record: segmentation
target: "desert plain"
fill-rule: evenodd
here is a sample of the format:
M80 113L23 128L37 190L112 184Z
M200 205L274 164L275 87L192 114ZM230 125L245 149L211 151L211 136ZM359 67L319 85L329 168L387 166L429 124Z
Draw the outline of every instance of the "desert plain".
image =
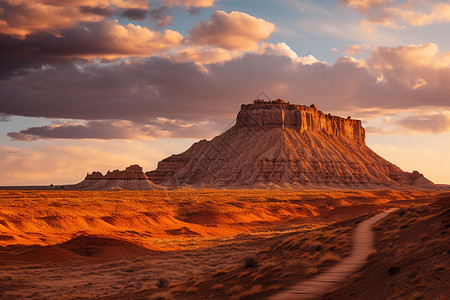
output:
M448 209L450 193L441 191L395 191L391 190L363 191L339 190L222 190L181 189L164 191L75 191L53 190L0 190L0 299L82 299L87 298L126 299L264 299L286 289L296 283L321 273L339 262L351 252L351 234L358 223L379 212L392 208L401 208L376 225L375 251L366 265L343 285L325 295L324 299L348 299L352 294L354 299L445 299L449 287L448 262ZM372 292L381 287L385 292L378 294Z

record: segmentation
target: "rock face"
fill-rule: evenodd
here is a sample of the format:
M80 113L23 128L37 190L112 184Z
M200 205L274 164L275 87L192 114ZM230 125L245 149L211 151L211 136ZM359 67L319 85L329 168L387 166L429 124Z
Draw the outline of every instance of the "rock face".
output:
M160 190L164 188L153 183L149 180L147 176L143 173L142 168L138 165L133 165L128 167L123 171L115 170L111 172L109 171L104 175L99 172L94 172L86 176L85 180L78 184L73 186L74 189L89 190L118 190L122 189L131 190Z
M210 141L202 140L194 144L183 153L169 157L159 162L157 169L146 174L152 182L170 187L183 186L221 188L335 188L370 189L391 188L395 189L410 188L433 188L434 184L418 172L408 173L380 157L365 145L365 132L359 120L328 115L311 106L292 105L281 100L265 102L257 99L253 104L242 105L235 126Z
M325 114L316 109L314 105L310 107L285 103L281 99L273 102L266 102L256 101L252 104L242 105L237 117L236 128L247 128L252 131L269 131L276 128L281 129L291 129L297 133L310 132L326 133L337 137L344 137L352 140L360 144L365 144L365 131L361 124L360 120L345 119L340 117Z

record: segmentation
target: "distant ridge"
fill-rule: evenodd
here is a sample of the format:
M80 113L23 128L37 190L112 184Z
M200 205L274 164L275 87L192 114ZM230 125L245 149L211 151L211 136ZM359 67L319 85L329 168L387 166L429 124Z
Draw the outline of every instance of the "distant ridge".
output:
M169 187L187 186L192 187L231 188L262 188L285 189L308 188L389 189L406 189L437 188L434 184L417 171L410 173L403 171L398 167L382 158L365 145L365 132L360 120L354 120L350 117L344 118L324 113L313 106L294 105L279 99L272 101L255 100L252 104L243 104L237 116L236 124L228 130L210 141L202 140L194 144L183 153L171 156L159 162L157 169L146 174L152 182Z

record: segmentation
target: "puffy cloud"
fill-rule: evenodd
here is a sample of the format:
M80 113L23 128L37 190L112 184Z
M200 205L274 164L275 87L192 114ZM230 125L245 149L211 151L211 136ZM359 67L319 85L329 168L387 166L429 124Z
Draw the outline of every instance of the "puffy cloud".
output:
M88 22L98 22L105 18L115 14L132 19L141 19L145 18L146 12L150 8L147 0L135 0L131 1L121 0L80 1L44 0L29 1L23 0L0 0L0 33L14 35L24 36L38 32L49 32L58 36L60 30L76 27L79 23Z
M133 24L123 25L115 21L106 20L98 23L88 23L78 27L65 30L60 37L45 33L29 35L26 39L17 38L12 36L0 35L0 41L3 46L0 50L0 64L3 68L0 72L0 77L8 77L15 73L32 68L40 67L47 64L66 63L81 59L100 58L112 59L113 58L133 56L151 56L178 46L183 43L183 36L176 31L168 30L162 32L154 31L148 28Z
M38 1L0 1L0 33L24 36L31 33L39 31L49 31L54 32L58 29L63 29L75 27L80 22L92 22L102 20L104 16L97 14L93 11L82 11L79 7L65 6L59 6L47 5Z
M218 124L217 129L233 120L241 104L252 101L254 96L262 90L276 98L282 98L294 103L305 104L315 103L320 109L335 114L370 117L395 111L416 108L431 107L445 111L450 108L448 83L450 79L449 53L440 53L435 44L417 46L413 45L393 48L383 47L373 48L371 57L367 61L346 57L338 59L334 64L319 62L313 57L298 57L282 44L263 44L259 53L247 53L222 62L199 65L189 60L189 52L184 59L158 57L102 63L94 61L50 68L37 69L27 74L0 81L0 112L4 114L38 117L92 120L104 120L115 119L156 126L158 131L178 131L167 129L168 123L163 126L154 123L159 118L174 120L174 124L200 124L207 121ZM185 137L190 137L193 133L186 130ZM159 136L154 133L143 133L150 136ZM215 55L211 54L211 60L216 60Z
M228 61L240 55L239 53L227 50L222 48L212 47L205 47L193 46L191 47L187 47L177 50L175 54L168 55L167 58L177 61L186 62L194 62L200 64L204 64L219 63L223 62Z
M399 29L404 28L404 24L415 26L421 26L433 23L450 22L450 4L443 2L430 2L413 0L406 3L398 2L391 0L340 0L341 3L354 8L367 17L369 22L382 24L382 25Z
M192 42L201 45L207 45L216 46L230 50L258 50L258 43L268 38L275 28L273 24L262 19L251 16L245 13L234 11L228 13L218 10L212 14L209 20L204 22L198 22L189 33L189 37Z
M168 6L173 6L177 5L186 7L187 8L198 8L209 7L213 6L216 1L217 3L217 0L163 0L163 3Z
M394 48L384 47L375 47L369 60L370 67L377 74L379 81L383 82L386 88L394 88L407 97L407 91L411 92L416 91L418 97L421 93L424 98L421 100L434 101L430 97L437 98L433 95L433 91L440 99L442 96L442 104L449 104L445 97L450 97L450 91L443 89L442 82L450 80L450 53L440 53L436 44L431 43L424 45L416 45L402 46Z

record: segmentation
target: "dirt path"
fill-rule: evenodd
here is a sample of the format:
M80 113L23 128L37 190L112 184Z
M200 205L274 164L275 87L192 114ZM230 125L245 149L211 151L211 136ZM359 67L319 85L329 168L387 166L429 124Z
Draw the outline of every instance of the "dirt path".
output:
M328 291L342 283L351 275L361 268L366 262L368 257L373 250L374 238L374 233L371 228L375 223L382 219L392 212L398 209L394 208L378 214L358 224L352 237L352 249L351 254L335 266L311 279L301 282L287 290L268 298L271 300L307 299L314 299L320 297Z

